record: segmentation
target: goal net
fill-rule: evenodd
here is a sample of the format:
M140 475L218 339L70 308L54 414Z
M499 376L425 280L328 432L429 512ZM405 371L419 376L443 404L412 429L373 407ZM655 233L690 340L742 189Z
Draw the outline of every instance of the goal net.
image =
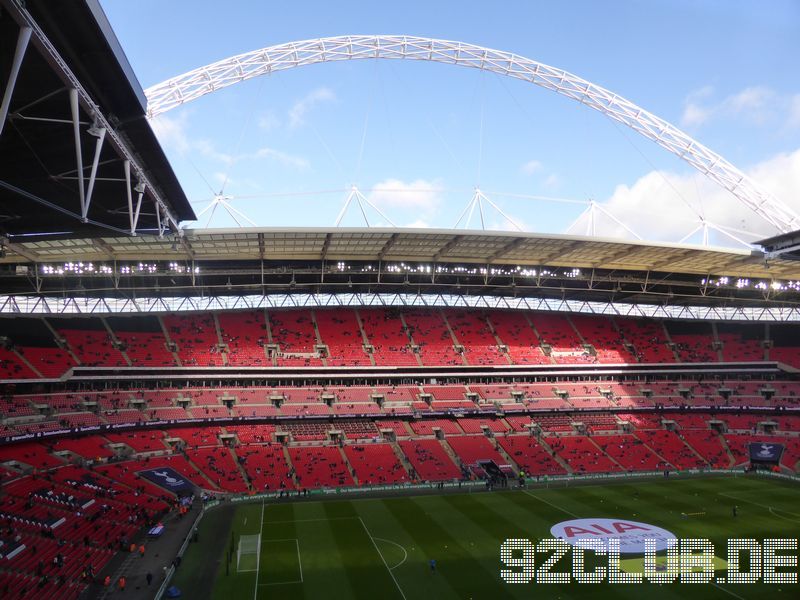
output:
M239 539L237 554L237 572L255 572L259 563L260 555L260 533L253 535L241 535Z

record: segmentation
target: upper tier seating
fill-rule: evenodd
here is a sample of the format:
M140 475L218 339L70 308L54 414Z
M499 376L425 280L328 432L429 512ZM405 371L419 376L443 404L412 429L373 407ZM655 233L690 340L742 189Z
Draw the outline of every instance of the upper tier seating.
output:
M193 315L168 315L162 318L172 342L176 343L178 347L178 355L183 366L223 366L223 360L222 353L218 351L219 345L219 339L214 318L208 314L197 314Z
M420 350L420 357L423 365L464 365L463 357L455 351L453 338L440 313L435 310L413 310L405 313L404 317L410 333Z
M102 322L96 317L48 318L65 348L59 348L52 333L38 317L15 317L15 328L23 327L26 319L35 333L28 338L9 329L8 341L0 349L0 376L7 378L59 378L74 365L112 367L227 366L233 368L252 366L306 367L327 366L401 366L524 365L616 363L658 363L774 360L800 368L800 336L790 323L770 328L756 324L664 321L629 317L483 309L395 308L320 308L315 310L289 309L219 311L143 317L111 317Z
M384 309L360 309L359 311L364 331L374 349L373 357L376 365L411 365L416 366L418 363L416 355L412 351L409 338L404 328L403 322L398 312Z
M172 353L168 350L165 336L159 332L137 332L115 331L117 339L125 345L125 351L134 367L146 367L177 366Z
M506 356L500 352L498 342L490 328L485 314L477 312L463 310L465 311L447 311L446 316L448 322L458 341L464 348L464 358L469 365L499 364L497 365L509 364Z
M524 313L516 311L504 311L502 312L489 312L488 318L501 342L508 347L508 354L513 364L552 364L551 359L543 353L536 335Z
M314 311L320 337L328 349L327 363L331 366L367 366L371 365L370 359L364 348L365 344L355 312L349 309L327 309Z
M76 364L71 355L65 350L55 347L43 347L27 346L25 347L18 347L17 350L44 378L59 378L68 370Z
M638 361L644 363L670 363L675 362L675 355L669 347L664 327L660 321L621 318L616 321L622 334L635 348Z
M245 312L225 312L219 313L219 324L223 342L227 347L227 353L228 363L232 366L262 366L271 365L266 356L265 347L267 340L267 329L263 311L249 311Z
M598 363L636 363L636 357L625 347L623 337L608 318L600 316L592 316L576 314L570 316L570 320L586 342L592 345L596 352L596 358Z
M25 362L15 352L0 346L0 379L27 379L36 378L37 376Z
M269 324L272 342L278 346L279 352L276 361L277 366L322 366L322 361L316 353L317 336L311 312L306 310L289 310L287 311L270 311L269 316Z
M128 366L128 364L120 351L113 346L111 336L105 329L89 329L83 330L58 328L58 332L67 342L69 346L84 366L101 366L105 367Z
M761 332L748 329L743 332L720 332L718 336L722 346L722 355L724 361L732 361L755 362L764 360L765 356L765 351L762 344L763 326ZM770 354L770 359L777 360L771 353ZM750 335L757 335L760 337L747 337Z
M528 315L533 326L536 330L543 343L549 345L551 349L550 356L558 363L578 363L593 362L593 358L584 347L581 339L572 326L566 315L533 312Z

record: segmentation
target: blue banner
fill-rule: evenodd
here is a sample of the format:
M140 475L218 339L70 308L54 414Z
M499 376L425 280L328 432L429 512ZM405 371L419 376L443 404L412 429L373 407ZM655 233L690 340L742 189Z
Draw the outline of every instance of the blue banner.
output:
M749 443L749 453L751 462L764 462L779 463L784 447L782 444L762 442Z
M165 467L163 468L152 469L140 472L141 476L161 487L179 495L191 494L194 490L193 484L187 479L173 469Z

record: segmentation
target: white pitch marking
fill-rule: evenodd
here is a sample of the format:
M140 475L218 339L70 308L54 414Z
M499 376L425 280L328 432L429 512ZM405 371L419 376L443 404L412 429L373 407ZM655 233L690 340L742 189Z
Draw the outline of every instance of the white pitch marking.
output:
M268 524L281 524L292 523L315 522L327 521L342 520L353 520L359 517L347 516L342 517L317 518L305 519L279 520L273 521L269 521Z
M302 583L304 579L303 578L302 566L299 547L299 541L295 537L296 549L297 547L298 565L300 573L300 582Z
M374 539L394 545L400 548L404 553L404 558L396 565L390 568L390 570L394 570L403 564L407 560L408 556L407 552L404 546L393 541L383 538L375 537Z
M773 507L766 505L747 499L734 496L724 493L718 493L718 495L726 497L734 500L746 502L766 509L771 512ZM781 510L781 512L797 517L800 517L800 514L794 513L789 511L785 511Z
M298 538L283 538L279 539L263 539L260 544L278 542L294 541L297 549L298 565L300 573L300 578L299 580L284 582L270 582L257 584L258 586L275 585L285 585L303 583L304 581L302 570L302 565L300 556L299 543Z
M361 516L357 517L368 536L371 540L374 546L382 561L387 569L403 599L403 600L407 600L405 595L393 573L392 569L390 569L385 559L379 549L375 540L372 536L362 518L360 517Z
M712 581L709 583L722 591L727 593L741 600L745 600L745 598L739 595L734 592L727 589Z
M549 505L552 507L557 509L576 518L581 518L576 514L571 512L540 497L533 494L527 490L523 490L523 494L524 493L533 498Z
M263 529L263 523L265 502L262 499L261 518L261 522L258 535L259 535L259 543L257 555L256 582L254 589L254 600L257 600L258 588L259 584L258 584L260 564L260 558L261 536Z

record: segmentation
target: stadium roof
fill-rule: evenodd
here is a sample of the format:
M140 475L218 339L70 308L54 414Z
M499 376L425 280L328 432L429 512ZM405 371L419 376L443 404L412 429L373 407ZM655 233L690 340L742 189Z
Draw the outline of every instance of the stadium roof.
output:
M146 98L97 0L61 2L0 0L0 80L10 93L0 113L0 233L10 236L39 233L66 232L84 235L116 229L120 232L157 230L159 217L173 229L178 221L194 219L194 213L145 116ZM144 196L133 227L131 217L138 203L139 190ZM161 213L156 217L155 203L161 204Z
M32 239L12 244L2 262L9 263L84 261L160 261L165 260L230 261L252 260L287 261L376 261L391 262L492 264L642 271L772 279L800 279L800 263L777 258L766 263L763 252L705 247L682 244L651 243L551 234L422 229L356 228L260 228L256 229L236 229L184 230L183 240L169 236L161 238L153 236L76 238L65 236L54 236L47 239Z

